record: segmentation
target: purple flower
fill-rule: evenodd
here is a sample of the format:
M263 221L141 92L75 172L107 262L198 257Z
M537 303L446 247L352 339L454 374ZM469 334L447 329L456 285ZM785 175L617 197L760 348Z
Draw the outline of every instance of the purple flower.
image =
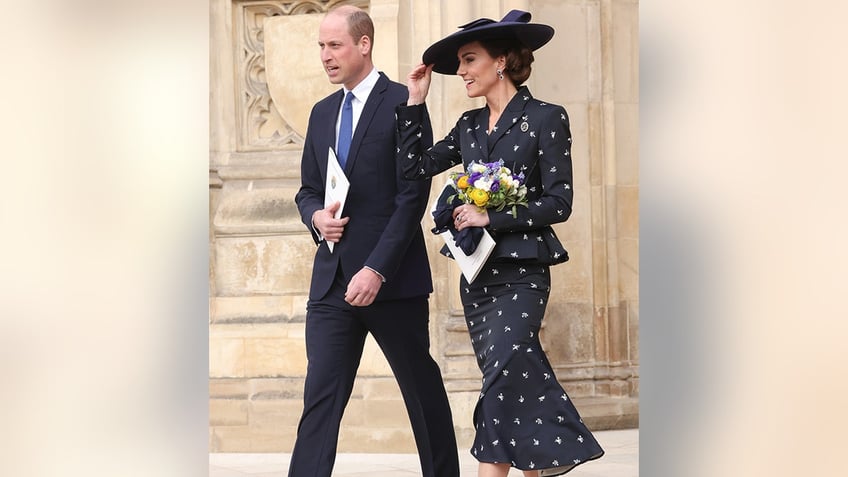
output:
M500 182L498 181L493 181L491 187L491 192L498 192L498 191L500 187Z

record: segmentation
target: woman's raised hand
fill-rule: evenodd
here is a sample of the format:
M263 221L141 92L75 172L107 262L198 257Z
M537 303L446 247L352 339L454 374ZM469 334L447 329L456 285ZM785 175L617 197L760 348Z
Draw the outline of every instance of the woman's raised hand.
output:
M433 65L427 66L422 63L413 68L407 78L407 84L409 92L409 98L407 102L408 105L414 105L424 103L429 90Z

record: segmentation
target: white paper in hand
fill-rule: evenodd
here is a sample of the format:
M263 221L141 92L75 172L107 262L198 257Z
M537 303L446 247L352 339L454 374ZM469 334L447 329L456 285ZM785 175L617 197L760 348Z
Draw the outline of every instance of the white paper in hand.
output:
M327 170L325 189L325 197L324 204L325 208L331 205L337 201L341 203L333 218L340 219L343 211L350 184L340 165L332 148L329 148ZM334 243L327 241L327 245L331 254L333 251Z

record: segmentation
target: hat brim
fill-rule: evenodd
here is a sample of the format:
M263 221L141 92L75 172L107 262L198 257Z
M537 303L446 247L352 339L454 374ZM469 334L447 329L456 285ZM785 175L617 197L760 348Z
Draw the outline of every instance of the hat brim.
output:
M427 65L433 65L433 72L449 75L455 75L459 66L458 51L462 46L473 41L497 39L515 39L534 51L549 42L554 34L554 29L548 25L540 24L522 23L518 24L514 23L506 24L494 23L475 29L458 31L436 42L426 49L422 56L423 63Z

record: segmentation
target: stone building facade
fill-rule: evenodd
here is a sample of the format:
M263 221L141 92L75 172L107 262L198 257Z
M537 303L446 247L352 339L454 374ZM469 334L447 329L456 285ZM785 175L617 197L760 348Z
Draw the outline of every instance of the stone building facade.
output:
M572 260L552 268L553 287L541 338L555 371L591 428L604 429L638 426L638 295L638 0L349 0L212 0L210 51L210 283L210 452L291 452L299 416L306 365L304 338L305 307L315 245L301 222L293 199L299 185L299 163L306 121L313 103L333 91L320 66L316 29L323 13L336 4L353 4L368 10L375 22L374 56L377 68L401 83L426 47L475 17L498 19L513 8L531 11L535 21L551 24L558 32L550 43L538 51L528 85L536 98L564 105L570 114L573 142L575 204L571 219L555 227ZM431 299L432 353L441 367L451 401L459 444L467 447L473 436L471 415L481 381L464 325L458 294L459 271L455 264L438 254L440 237L427 237L435 289ZM341 433L340 452L416 452L398 387L376 344L369 338ZM435 75L428 100L436 139L444 135L463 111L483 105L480 99L468 100L458 78ZM444 182L444 177L434 178L434 192Z

